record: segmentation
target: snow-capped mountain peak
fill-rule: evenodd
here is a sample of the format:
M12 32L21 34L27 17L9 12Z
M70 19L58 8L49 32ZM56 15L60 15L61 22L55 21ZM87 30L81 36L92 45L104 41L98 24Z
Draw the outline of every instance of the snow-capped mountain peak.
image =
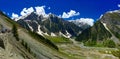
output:
M82 28L83 29L85 29L91 26L93 26L94 22L95 21L91 18L79 18L81 19L72 20L68 20L68 21L73 23Z
M65 37L69 37L69 38L73 36L77 36L80 30L81 32L82 29L73 23L67 21L61 18L60 18L57 16L53 14L47 14L50 16L46 17L42 16L44 15L37 15L37 14L33 12L34 13L32 13L23 19L18 20L17 22L24 27L29 30L31 30L38 33L38 34L43 35L45 33L46 33L51 36L59 36L59 32L60 32L65 35L67 36ZM29 23L29 27L28 25Z

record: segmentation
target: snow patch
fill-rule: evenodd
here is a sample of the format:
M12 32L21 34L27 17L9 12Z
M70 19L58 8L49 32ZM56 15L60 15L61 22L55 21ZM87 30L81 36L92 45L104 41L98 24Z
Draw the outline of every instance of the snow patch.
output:
M66 33L67 38L70 38L72 35L70 33L69 34L67 30Z
M39 25L37 21L35 20L32 21L34 22L38 25Z
M120 10L116 10L112 11L108 11L107 13L112 13L117 12L115 13L120 13Z
M106 23L103 23L102 21L102 23L107 30L110 31L106 25Z
M65 35L61 32L59 32L59 35L66 37L66 35Z
M53 33L51 33L51 36L57 36Z
M90 25L91 26L95 25L94 24L94 19L90 18L82 18L74 20L69 20L67 21L72 22L80 27L83 26L81 24L85 25L86 24Z
M30 28L32 32L33 30L33 29L27 22L29 28Z
M23 16L18 17L21 19L23 19L30 15L32 13L29 13Z
M46 32L47 33L43 33L43 34L48 36L50 35Z
M115 42L118 43L120 42L118 38L117 39L115 35L114 37L114 35L107 27L105 23L101 22L104 26L112 35L111 39Z
M70 34L68 33L66 34L69 34L68 36L64 34L61 32L59 32L59 35L65 37L66 38L70 38L71 37Z
M42 26L38 25L38 32L37 33L41 35L44 35L41 33L43 33L40 28Z
M24 19L32 13L29 13L23 16L20 16L16 18L14 18L16 22L17 21L21 19Z

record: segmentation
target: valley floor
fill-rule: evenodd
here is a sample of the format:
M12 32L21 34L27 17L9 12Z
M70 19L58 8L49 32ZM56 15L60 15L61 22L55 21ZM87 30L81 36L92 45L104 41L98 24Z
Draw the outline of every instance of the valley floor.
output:
M71 57L78 59L120 59L116 57L111 54L111 51L118 50L115 48L111 48L97 47L87 47L82 44L78 43L73 40L72 39L73 43L69 43L65 44L67 43L63 44L57 44L57 45L60 49L60 51L66 54Z

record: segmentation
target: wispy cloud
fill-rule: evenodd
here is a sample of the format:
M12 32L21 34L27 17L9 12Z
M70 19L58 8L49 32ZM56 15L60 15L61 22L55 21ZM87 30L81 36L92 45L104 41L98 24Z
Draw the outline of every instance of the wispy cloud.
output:
M118 7L120 7L120 4L118 4Z
M51 9L51 7L48 7L48 9Z

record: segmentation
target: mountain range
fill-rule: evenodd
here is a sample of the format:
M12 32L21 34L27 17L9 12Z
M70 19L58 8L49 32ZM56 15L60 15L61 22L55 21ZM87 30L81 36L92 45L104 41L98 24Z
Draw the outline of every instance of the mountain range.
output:
M42 15L38 15L34 12L33 12L24 18L18 20L17 23L18 23L25 28L32 31L36 32L41 35L45 35L56 36L63 36L67 38L74 37L78 35L83 29L80 27L71 22L65 20L61 18L60 18L57 16L53 14L50 14L46 17L45 17Z
M33 12L23 18L21 18L16 22L18 23L23 27L27 29L37 33L43 36L45 35L50 36L62 36L67 38L71 38L75 37L76 38L75 40L84 42L85 45L91 45L89 46L100 45L104 45L107 40L109 40L114 41L112 42L117 44L115 45L119 45L120 34L119 33L119 21L120 17L119 15L120 11L118 10L114 10L116 11L109 11L107 12L102 16L101 17L97 22L96 20L96 23L92 26L86 23L82 22L82 20L68 20L68 21L58 17L59 16L57 16L53 14L51 14L47 15L47 17L43 15L37 15L36 12Z
M21 18L17 18L16 17L17 21L13 21L16 19L13 19L13 20L6 15L2 12L0 12L0 58L3 59L43 59L76 59L82 57L87 58L94 55L91 55L90 53L90 56L82 56L86 54L83 54L86 50L88 50L92 49L86 46L100 47L104 47L113 48L119 47L120 43L120 10L117 10L113 11L109 11L104 14L98 21L97 20L93 26L92 26L86 23L81 22L81 20L73 20L71 21L65 20L53 14L50 14L46 16L36 14L36 12L33 12L25 16L19 17ZM85 51L84 52L80 52L83 51ZM89 51L87 51L87 52L91 52ZM79 44L82 43L84 44ZM98 49L97 52L98 54ZM77 53L72 53L75 52ZM89 55L89 53L87 54ZM104 54L103 52L102 54ZM109 54L108 52L107 54ZM101 50L100 51L101 53Z

